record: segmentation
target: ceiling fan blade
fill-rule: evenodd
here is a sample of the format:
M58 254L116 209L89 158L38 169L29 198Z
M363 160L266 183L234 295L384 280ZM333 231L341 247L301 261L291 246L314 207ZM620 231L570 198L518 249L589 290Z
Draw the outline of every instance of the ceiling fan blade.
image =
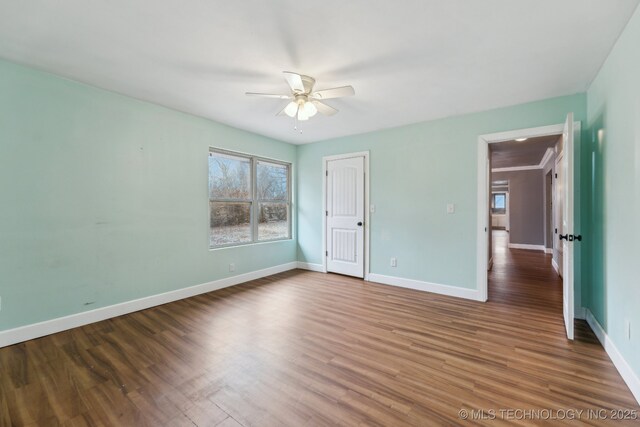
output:
M354 95L356 90L351 86L344 86L335 88L327 89L315 92L311 94L311 97L321 100L350 96Z
M288 102L276 115L277 116L282 116L286 115L285 112L285 111L287 108L289 104Z
M338 110L328 105L316 100L312 101L313 105L317 108L317 111L324 115L328 116L332 116L338 112Z
M246 95L251 96L255 96L268 98L285 99L292 99L292 96L290 95L278 94L274 94L258 93L246 92Z
M288 84L293 92L301 93L305 93L305 88L302 79L301 75L296 73L284 71L283 73Z

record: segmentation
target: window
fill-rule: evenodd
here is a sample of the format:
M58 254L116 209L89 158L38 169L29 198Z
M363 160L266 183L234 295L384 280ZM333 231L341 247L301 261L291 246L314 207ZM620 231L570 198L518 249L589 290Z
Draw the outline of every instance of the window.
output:
M492 204L491 202L492 213L497 214L506 214L506 193L493 193L492 196Z
M290 164L222 150L210 149L209 156L209 198L210 220L210 247L220 247L267 241L287 239L291 238L291 213Z

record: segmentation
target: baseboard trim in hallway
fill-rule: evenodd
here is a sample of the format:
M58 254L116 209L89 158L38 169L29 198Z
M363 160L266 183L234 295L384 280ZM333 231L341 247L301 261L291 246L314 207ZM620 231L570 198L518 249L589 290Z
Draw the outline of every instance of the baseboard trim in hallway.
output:
M586 321L600 342L612 362L629 388L631 392L640 405L640 379L632 369L617 348L613 342L588 308L585 308L586 314Z
M546 253L546 249L544 245L523 244L513 243L508 243L508 248L510 249L514 249L533 250L542 251Z
M171 302L210 292L298 268L298 262L290 262L284 264L196 285L121 303L95 309L3 331L0 331L0 348L74 328L157 306Z

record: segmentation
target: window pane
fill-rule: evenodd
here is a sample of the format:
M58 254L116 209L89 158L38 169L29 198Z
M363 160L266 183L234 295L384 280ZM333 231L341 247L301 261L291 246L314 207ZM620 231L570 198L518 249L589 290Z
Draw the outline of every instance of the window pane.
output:
M287 203L260 203L259 206L258 240L268 240L289 238L288 214L289 208Z
M277 200L288 201L288 166L284 165L266 162L262 161L258 161L257 166L257 193L258 200Z
M251 221L251 203L225 202L214 202L210 201L210 246L217 246L238 243L252 242Z
M210 152L209 159L209 195L210 199L251 199L251 166L250 159L238 156L214 152Z
M506 208L505 203L505 195L503 194L496 194L495 197L495 208L498 209L504 209Z

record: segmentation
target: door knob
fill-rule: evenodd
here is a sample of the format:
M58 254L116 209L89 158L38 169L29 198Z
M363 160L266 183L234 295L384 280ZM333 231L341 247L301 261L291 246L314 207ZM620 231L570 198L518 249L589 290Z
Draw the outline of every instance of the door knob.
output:
M560 240L575 241L582 241L582 236L580 235L565 234L565 235L560 234L559 236Z
M357 224L358 226L362 226L364 224L362 222L358 222Z

